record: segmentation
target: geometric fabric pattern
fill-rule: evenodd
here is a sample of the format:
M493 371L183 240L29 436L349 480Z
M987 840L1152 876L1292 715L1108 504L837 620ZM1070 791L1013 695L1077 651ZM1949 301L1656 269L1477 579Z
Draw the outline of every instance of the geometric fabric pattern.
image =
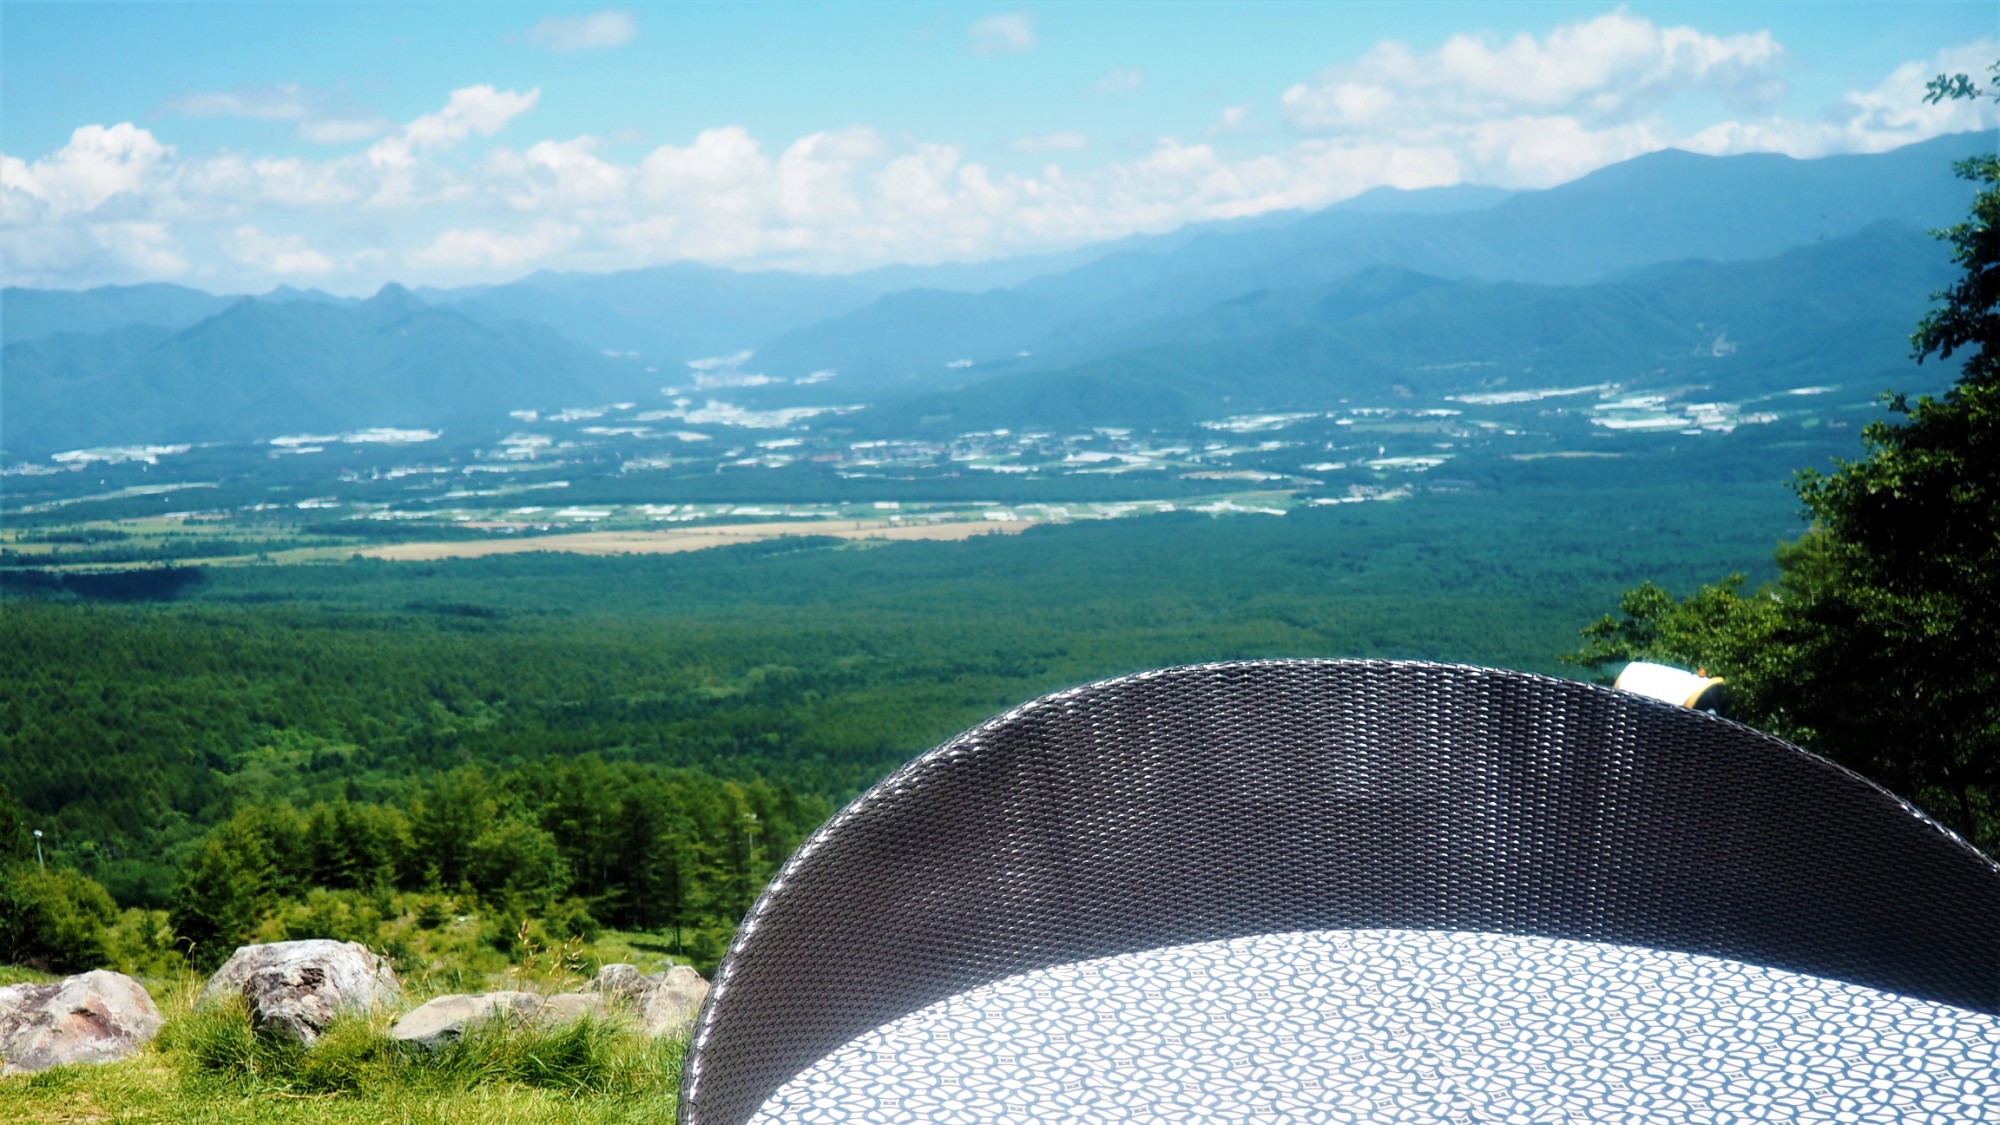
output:
M1066 1122L1307 1122L1428 1125L1685 1122L2000 1123L2000 1018L1821 978L1711 957L1581 941L1468 932L1331 930L1229 939L1110 957L1020 974L947 998L852 1040L781 1087L752 1120L759 1125Z

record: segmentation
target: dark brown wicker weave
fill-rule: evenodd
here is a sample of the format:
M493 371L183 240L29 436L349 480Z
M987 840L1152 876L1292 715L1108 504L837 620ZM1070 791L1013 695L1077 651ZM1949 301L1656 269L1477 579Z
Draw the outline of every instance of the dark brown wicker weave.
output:
M1712 955L1842 980L2000 1014L2000 867L1885 791L1839 767L1743 726L1641 697L1553 678L1459 666L1371 661L1269 661L1176 668L1081 687L1027 704L917 759L846 808L801 847L740 927L699 1021L685 1073L679 1119L687 1125L739 1125L781 1084L853 1037L946 997L1013 974L1091 958L1245 935L1339 928L1454 929L1593 940Z

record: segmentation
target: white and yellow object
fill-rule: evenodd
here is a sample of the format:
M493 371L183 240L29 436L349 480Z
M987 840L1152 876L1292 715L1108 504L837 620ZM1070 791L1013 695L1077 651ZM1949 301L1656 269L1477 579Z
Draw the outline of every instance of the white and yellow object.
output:
M1614 683L1615 688L1686 707L1700 710L1719 711L1722 706L1723 678L1706 676L1705 670L1693 672L1665 665L1646 662L1632 662L1622 671Z

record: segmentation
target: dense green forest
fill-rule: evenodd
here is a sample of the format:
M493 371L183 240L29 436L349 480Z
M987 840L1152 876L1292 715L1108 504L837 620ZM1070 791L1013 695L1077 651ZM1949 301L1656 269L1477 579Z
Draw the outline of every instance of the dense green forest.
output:
M172 910L176 928L207 947L243 934L313 889L463 892L497 908L650 929L687 925L712 945L798 840L824 815L911 756L1001 709L1061 686L1174 662L1261 656L1408 656L1554 671L1579 622L1644 576L1684 581L1753 563L1798 525L1782 486L1730 468L1729 451L1762 463L1770 450L1717 443L1702 463L1723 481L1700 491L1657 486L1672 459L1591 462L1592 490L1575 490L1576 467L1540 462L1411 501L1301 509L1286 517L1173 515L1055 526L962 542L865 545L802 538L672 556L593 558L545 554L421 564L376 562L71 576L7 572L0 674L0 785L40 829L52 861L103 882L120 905ZM251 888L209 903L202 884Z

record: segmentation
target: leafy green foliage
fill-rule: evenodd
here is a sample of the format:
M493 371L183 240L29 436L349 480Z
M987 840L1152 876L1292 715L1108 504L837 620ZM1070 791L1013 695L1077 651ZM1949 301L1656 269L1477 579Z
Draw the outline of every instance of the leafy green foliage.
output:
M34 853L30 813L5 786L0 786L0 865L32 858Z
M1987 849L2000 850L2000 595L2000 159L1988 154L1957 163L1958 174L1980 186L1967 219L1941 232L1962 272L1910 339L1917 361L1968 353L1956 384L1940 398L1887 396L1894 420L1872 422L1863 432L1865 455L1830 472L1802 471L1793 486L1816 526L1805 537L1779 552L1779 583L1746 599L1740 579L1705 588L1678 604L1650 584L1626 594L1619 618L1605 618L1584 630L1587 646L1572 658L1590 666L1639 657L1706 665L1736 681L1743 715L1872 776ZM1931 99L1981 96L1968 76L1934 80Z
M30 861L0 868L0 962L27 965L54 972L76 972L101 967L108 959L107 930L117 919L117 909L102 885L71 869L42 870Z
M181 873L174 894L170 923L188 947L190 958L203 969L217 968L238 945L248 941L262 915L275 903L274 883L278 874L266 839L239 819L227 823L203 840Z
M774 869L830 811L912 755L1009 706L1058 687L1170 663L1261 656L1405 656L1548 670L1570 622L1650 572L1681 583L1755 558L1786 520L1784 491L1769 479L1785 435L1747 431L1653 458L1510 462L1505 474L1467 465L1472 492L1223 519L1191 514L1075 524L965 542L859 547L792 541L684 555L603 559L543 554L441 563L209 569L170 600L135 602L11 596L0 607L10 644L0 648L0 778L51 834L50 860L100 880L123 905L164 911L200 965L212 965L242 941L321 936L362 941L411 966L519 956L523 923L538 942L560 942L602 926L659 933L662 950L706 965ZM1695 459L1717 482L1701 493L1660 493L1656 482ZM135 928L131 958L152 958Z

